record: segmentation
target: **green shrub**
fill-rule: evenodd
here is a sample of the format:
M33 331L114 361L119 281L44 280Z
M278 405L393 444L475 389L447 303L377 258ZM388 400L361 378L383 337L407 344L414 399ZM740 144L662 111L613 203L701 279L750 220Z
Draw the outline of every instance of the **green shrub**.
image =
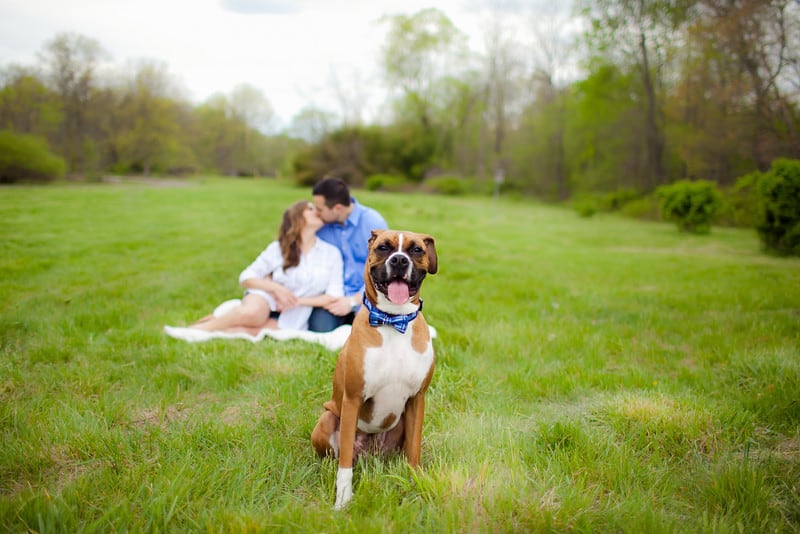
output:
M726 225L737 227L755 228L763 217L763 205L758 189L758 182L761 176L760 172L754 172L738 178L735 185L723 193L723 202L716 221Z
M641 196L639 192L633 189L622 188L612 192L604 193L579 193L574 199L572 203L573 209L582 217L591 217L598 212L614 212L622 210L627 204L637 201Z
M0 183L14 183L20 181L46 181L63 177L66 170L66 164L64 160L50 152L46 140L35 135L19 134L6 130L0 130Z
M598 203L595 198L587 197L586 197L575 200L573 203L573 207L580 217L589 218L595 215L598 210Z
M659 200L656 196L652 195L633 200L624 204L619 212L624 216L636 219L655 221L659 220L660 214Z
M402 190L410 185L408 180L404 177L399 175L381 174L374 174L367 177L365 184L366 189L373 191L398 191Z
M674 221L680 230L693 233L708 233L715 215L721 204L721 197L714 183L709 181L701 180L696 181L682 180L672 184L659 187L656 192L660 201L661 213L664 219Z
M773 162L770 170L762 174L758 180L758 191L763 203L763 216L756 228L765 248L769 251L784 255L800 255L800 160L778 159Z
M443 175L429 178L424 182L425 188L435 193L454 196L466 194L469 189L469 185L467 181L461 177L450 175Z
M639 199L641 195L637 190L629 188L622 188L606 194L603 200L605 210L610 211L618 211L625 207L628 204Z

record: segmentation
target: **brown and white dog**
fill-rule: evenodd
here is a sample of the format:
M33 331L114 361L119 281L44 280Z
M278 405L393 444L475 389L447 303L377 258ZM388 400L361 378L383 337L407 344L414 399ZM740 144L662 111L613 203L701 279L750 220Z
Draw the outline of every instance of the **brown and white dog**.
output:
M312 433L312 442L318 454L338 456L335 509L342 509L352 499L352 470L354 457L364 451L377 452L403 450L411 467L419 466L425 393L434 372L434 353L429 328L420 311L422 307L419 291L425 276L438 271L438 260L433 237L428 235L403 231L374 230L369 241L369 252L364 272L365 285L364 304L355 317L351 333L338 357L333 378L333 394Z

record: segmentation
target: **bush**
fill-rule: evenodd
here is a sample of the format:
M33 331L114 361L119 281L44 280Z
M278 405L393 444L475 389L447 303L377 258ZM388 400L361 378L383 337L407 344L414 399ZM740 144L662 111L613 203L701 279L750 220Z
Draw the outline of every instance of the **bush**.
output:
M761 197L758 190L758 184L762 173L754 172L738 178L735 185L724 193L723 202L718 219L722 224L739 227L755 228L763 217L763 207Z
M432 192L441 194L454 196L466 194L469 190L469 186L467 181L457 176L447 175L442 175L440 176L432 177L425 180L425 187Z
M656 194L660 200L661 212L663 219L675 221L680 230L693 233L708 233L715 215L721 205L721 198L716 186L713 182L702 180L694 181L682 180L672 184L658 188Z
M773 162L770 170L762 174L758 180L758 191L763 203L763 216L756 228L765 248L769 251L784 255L800 255L800 160L778 159Z
M580 217L587 218L593 217L598 212L598 201L595 197L585 196L577 199L572 203L573 207Z
M659 201L656 197L651 195L628 202L620 209L620 213L624 216L636 219L643 220L657 221L660 217Z
M605 210L610 211L618 211L624 208L626 205L639 199L641 195L637 190L629 188L622 188L606 194L603 200Z
M588 218L593 216L599 212L617 212L622 210L629 204L637 201L641 198L641 194L634 189L622 188L612 192L602 193L578 193L573 200L572 205L573 209L582 217Z
M399 175L381 174L374 174L367 177L365 184L366 189L373 191L400 191L406 188L410 185L408 181L405 177Z
M64 160L50 152L47 142L43 138L33 135L19 134L6 130L0 130L0 183L14 183L20 181L46 181L63 177L66 170L66 164Z

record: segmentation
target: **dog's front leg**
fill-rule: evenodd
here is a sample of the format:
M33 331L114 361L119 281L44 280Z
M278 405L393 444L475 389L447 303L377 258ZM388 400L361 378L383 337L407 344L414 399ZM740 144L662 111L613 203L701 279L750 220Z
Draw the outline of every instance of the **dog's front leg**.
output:
M342 403L340 422L340 435L339 464L337 473L335 510L339 510L345 507L350 501L353 495L352 486L354 444L358 415L361 403L360 398L350 397L345 393Z
M405 431L404 452L408 462L412 467L416 467L420 464L422 427L424 416L424 391L421 391L409 400L406 405L404 421Z

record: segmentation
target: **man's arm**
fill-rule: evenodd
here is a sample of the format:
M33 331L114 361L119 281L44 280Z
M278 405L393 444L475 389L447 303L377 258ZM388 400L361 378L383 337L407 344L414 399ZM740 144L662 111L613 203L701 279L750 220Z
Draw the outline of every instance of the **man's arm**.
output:
M333 300L327 305L326 304L325 309L334 315L339 316L344 316L356 310L361 303L362 293L357 293L352 295L340 297Z

